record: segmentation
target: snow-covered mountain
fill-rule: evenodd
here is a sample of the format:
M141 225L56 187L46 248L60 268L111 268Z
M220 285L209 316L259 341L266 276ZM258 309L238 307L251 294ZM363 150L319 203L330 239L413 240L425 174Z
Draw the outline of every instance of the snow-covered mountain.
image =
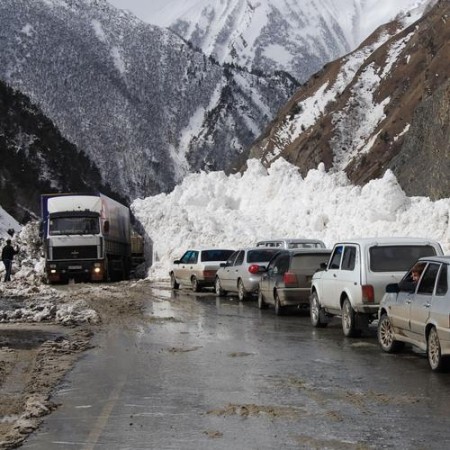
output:
M449 57L450 35L450 2L440 1L418 21L410 25L414 17L408 17L406 21L396 21L380 28L354 52L328 65L301 87L250 151L250 157L258 157L268 166L280 156L300 167L303 175L323 161L327 169L333 172L345 171L353 183L362 184L381 176L389 167L393 170L408 195L424 195L435 199L450 196L450 182L448 176L450 168L450 61Z
M131 10L144 20L157 25L168 27L206 53L221 62L233 63L251 70L259 69L267 73L277 70L287 71L301 81L305 81L311 75L321 68L324 63L334 60L353 50L379 26L392 20L398 15L424 6L428 0L237 0L154 0L150 1L138 0L108 0L114 5Z
M131 14L118 10L104 0L1 0L0 5L0 79L29 96L55 124L65 137L88 155L99 168L103 179L116 191L131 199L171 189L186 173L202 169L226 169L232 167L234 162L260 133L265 125L294 91L295 81L284 75L260 76L219 64L193 48L171 31L144 23Z

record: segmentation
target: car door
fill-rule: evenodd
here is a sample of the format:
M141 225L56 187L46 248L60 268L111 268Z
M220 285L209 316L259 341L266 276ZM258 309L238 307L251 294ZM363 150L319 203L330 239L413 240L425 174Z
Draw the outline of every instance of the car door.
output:
M240 250L229 273L229 285L228 290L237 292L237 280L242 277L242 275L244 272L244 267L246 267L245 261L246 251Z
M329 262L328 268L322 279L323 287L322 285L323 294L319 302L324 306L335 312L340 310L340 302L341 294L346 288L355 289L360 289L360 268L359 247L352 245L338 245L335 248Z
M275 304L274 303L273 291L274 287L278 286L280 282L283 279L283 275L286 271L289 264L289 254L285 253L282 253L275 256L269 263L267 267L267 271L261 275L260 286L261 291L267 303Z
M239 257L239 260L243 258L243 250L238 250L230 256L229 260L226 263L226 265L221 272L220 282L221 282L222 289L226 290L230 290L235 287L232 284L234 279L236 268L236 261Z
M195 268L195 264L197 264L199 256L199 252L194 250L190 250L184 255L180 261L180 270L179 268L180 273L179 280L184 284L189 284L190 282L191 276Z
M187 250L178 261L178 263L174 264L173 270L175 277L179 283L185 283L186 275L186 264L188 263L190 256L192 252L191 250Z
M416 292L411 301L409 311L411 337L424 342L425 336L425 327L428 321L430 314L431 303L432 297L441 265L437 263L429 263L425 269L418 284Z

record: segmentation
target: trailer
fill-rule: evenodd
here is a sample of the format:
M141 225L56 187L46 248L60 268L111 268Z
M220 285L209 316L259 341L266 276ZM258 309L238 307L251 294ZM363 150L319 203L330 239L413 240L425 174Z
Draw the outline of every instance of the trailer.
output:
M49 283L67 282L71 279L86 281L103 281L128 279L131 265L131 235L130 212L128 207L100 193L94 194L41 194L42 233L43 232L46 277Z

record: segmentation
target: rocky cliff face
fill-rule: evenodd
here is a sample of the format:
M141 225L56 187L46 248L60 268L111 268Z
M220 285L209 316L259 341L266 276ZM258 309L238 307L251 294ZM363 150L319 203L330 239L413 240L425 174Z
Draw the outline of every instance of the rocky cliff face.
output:
M228 66L224 67L193 48L171 31L145 24L130 14L119 11L102 0L1 0L0 5L0 79L29 96L54 123L65 137L87 155L99 168L102 180L129 199L169 190L189 172L200 170L232 169L235 160L261 132L263 126L292 93L297 84L290 77L280 74L269 77L259 76Z
M388 165L396 175L400 184L408 195L412 196L423 195L427 196L434 200L450 196L450 81L446 81L416 107L410 129L398 154Z
M421 19L413 24L394 22L379 29L353 53L328 65L320 72L316 74L295 94L251 150L249 155L260 157L268 164L280 156L299 166L304 174L323 160L328 170L345 170L352 182L361 184L380 176L389 168L393 167L395 171L405 183L405 188L417 195L427 195L437 190L428 179L431 175L422 173L421 183L413 183L410 177L410 169L401 167L413 154L420 159L426 141L433 146L431 135L444 146L448 148L448 129L442 121L445 116L445 101L438 106L439 99L447 92L450 73L450 4L446 1L440 1ZM439 156L434 149L429 155Z

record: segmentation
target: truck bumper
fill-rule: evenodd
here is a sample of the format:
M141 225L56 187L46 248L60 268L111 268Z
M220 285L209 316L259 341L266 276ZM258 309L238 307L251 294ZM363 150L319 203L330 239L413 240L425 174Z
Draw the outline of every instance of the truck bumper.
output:
M73 279L87 281L102 281L105 277L105 266L103 261L85 261L69 261L47 262L46 265L46 272L47 278L50 283L66 282L70 279Z

